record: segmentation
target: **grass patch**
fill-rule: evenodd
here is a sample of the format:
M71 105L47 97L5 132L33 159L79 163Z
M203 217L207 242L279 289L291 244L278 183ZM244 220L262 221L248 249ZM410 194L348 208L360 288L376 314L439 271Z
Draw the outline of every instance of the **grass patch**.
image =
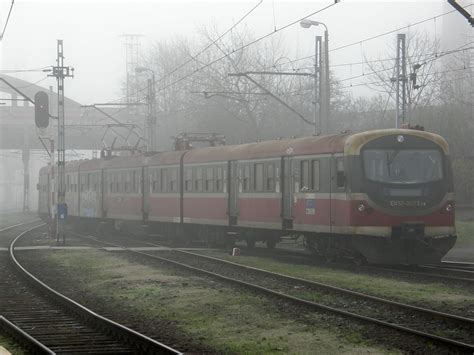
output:
M4 348L12 354L15 355L21 355L25 354L25 351L16 343L11 339L0 335L0 346ZM0 354L1 352L1 348L0 349Z
M224 252L216 251L207 251L200 253L217 257L234 262L274 272L306 279L362 292L407 303L414 303L429 307L439 308L446 312L451 312L457 309L466 309L468 305L474 304L474 295L471 290L459 286L445 285L440 282L426 283L422 284L415 282L404 281L393 278L361 274L354 272L322 267L306 265L297 265L275 261L269 258L248 256L242 255L238 257L232 257ZM467 316L474 317L474 313Z
M75 251L35 252L35 259L38 255L64 278L73 281L75 289L79 289L119 309L126 308L137 312L148 319L163 319L170 320L186 333L220 353L266 354L270 353L327 354L347 354L390 353L387 349L369 344L357 330L350 334L329 325L325 316L314 314L310 315L313 322L306 323L302 317L296 317L292 314L285 315L285 310L279 309L265 297L260 297L244 292L238 292L234 289L213 280L180 274L172 270L161 269L127 261L115 255L93 250Z
M458 244L469 244L474 245L474 221L456 221L457 243Z

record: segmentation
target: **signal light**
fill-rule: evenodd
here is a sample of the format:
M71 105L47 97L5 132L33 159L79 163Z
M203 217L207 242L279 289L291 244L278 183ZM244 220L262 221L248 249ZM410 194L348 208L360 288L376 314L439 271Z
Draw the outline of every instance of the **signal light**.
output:
M43 91L40 91L35 94L35 123L38 128L44 128L48 127L49 123L49 98L47 93Z

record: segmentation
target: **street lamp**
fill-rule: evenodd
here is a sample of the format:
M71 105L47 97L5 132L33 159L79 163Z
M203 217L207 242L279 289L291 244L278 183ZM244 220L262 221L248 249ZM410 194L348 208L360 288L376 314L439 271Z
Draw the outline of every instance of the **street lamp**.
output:
M324 60L324 76L320 76L320 85L319 96L318 93L317 81L318 59L318 36L316 36L315 47L315 92L314 115L314 129L316 134L316 114L318 101L320 102L319 109L319 118L320 122L324 119L326 122L325 128L329 127L330 103L330 96L329 73L329 58L328 35L328 27L323 23L318 21L314 21L307 19L300 21L300 26L304 28L309 28L312 26L323 26L325 30L324 33L324 55L320 55ZM322 85L323 81L325 85Z
M147 80L147 104L148 108L147 117L147 126L146 124L148 135L148 151L156 151L156 121L157 121L156 114L156 102L155 79L155 74L154 70L144 67L136 67L135 70L136 73L151 72L152 74L152 78Z

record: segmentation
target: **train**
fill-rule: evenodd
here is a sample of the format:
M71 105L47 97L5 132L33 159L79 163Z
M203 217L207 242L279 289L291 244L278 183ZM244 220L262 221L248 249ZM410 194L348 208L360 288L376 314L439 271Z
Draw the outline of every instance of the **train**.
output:
M265 141L234 145L217 145L195 148L188 144L169 151L138 153L125 156L104 152L100 158L67 162L65 169L65 198L68 210L68 222L74 226L93 228L99 231L118 230L149 235L165 235L179 243L198 240L214 245L231 245L237 240L244 241L252 249L256 242L263 242L271 249L286 236L301 236L308 249L330 261L346 257L357 262L384 264L417 264L438 262L454 246L456 239L453 177L447 141L437 134L411 129L382 129L356 133L347 133ZM51 165L39 169L39 217L49 221L54 215L55 193Z

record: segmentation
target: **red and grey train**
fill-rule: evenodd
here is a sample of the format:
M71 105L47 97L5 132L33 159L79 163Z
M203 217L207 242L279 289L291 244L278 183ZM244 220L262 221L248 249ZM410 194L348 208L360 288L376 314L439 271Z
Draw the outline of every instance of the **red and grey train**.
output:
M328 258L349 257L374 263L393 263L414 264L440 261L456 242L453 183L448 146L445 140L436 134L410 129L385 129L352 134L341 134L269 141L237 145L199 148L68 162L66 166L66 202L68 206L68 220L73 224L135 229L138 225L149 234L165 234L177 239L192 238L216 243L240 238L252 247L256 241L264 241L271 249L284 235L303 235L308 248ZM39 213L44 218L49 218L54 197L51 187L51 167L42 167L39 179Z

